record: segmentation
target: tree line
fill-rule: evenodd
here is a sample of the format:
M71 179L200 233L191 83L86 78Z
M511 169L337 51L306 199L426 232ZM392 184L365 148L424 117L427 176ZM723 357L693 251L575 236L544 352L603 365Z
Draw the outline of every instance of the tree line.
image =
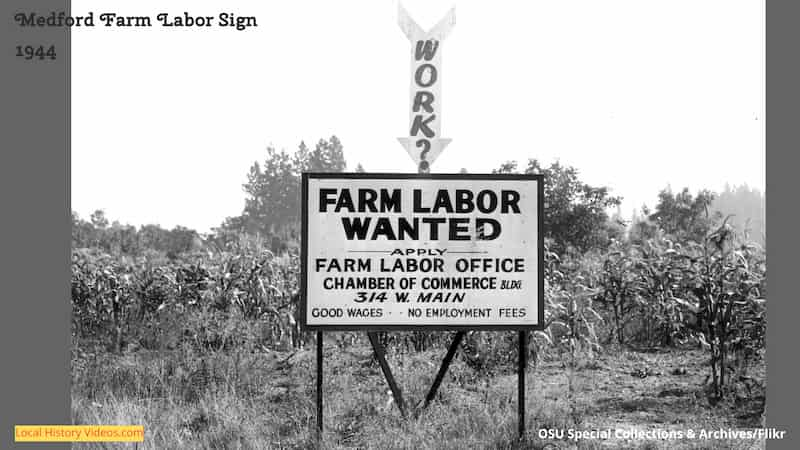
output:
M508 174L544 174L545 236L554 252L561 253L569 251L581 253L594 249L606 249L613 242L629 239L633 242L642 242L660 232L680 240L702 241L714 223L730 215L727 222L738 232L763 245L765 236L762 193L746 185L736 186L726 185L725 190L718 194L706 189L693 194L687 188L674 192L669 186L658 193L656 206L652 211L645 206L635 211L630 219L623 219L619 210L622 197L613 195L609 187L593 186L582 181L576 168L556 161L546 166L536 159L529 159L523 169L516 160L502 163L491 173ZM268 147L263 162L255 161L247 173L242 188L245 195L245 207L240 215L227 218L209 234L202 236L194 230L181 226L169 230L156 225L131 226L109 221L102 210L95 211L88 220L81 219L76 212L72 214L72 238L74 247L97 247L111 253L140 254L146 250L160 251L171 257L200 248L209 244L222 247L237 240L242 233L267 238L274 252L297 246L299 239L300 198L300 177L303 172L344 172L347 166L341 141L334 135L327 139L320 139L311 149L302 141L293 153ZM365 172L359 163L354 171ZM617 213L609 214L616 207Z

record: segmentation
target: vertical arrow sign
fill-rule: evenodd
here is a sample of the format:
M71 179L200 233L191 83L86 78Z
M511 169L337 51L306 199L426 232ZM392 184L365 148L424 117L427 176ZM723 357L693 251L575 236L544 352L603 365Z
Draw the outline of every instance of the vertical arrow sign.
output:
M402 5L399 5L398 20L400 27L411 42L411 83L409 136L398 138L400 144L404 147L418 167L420 173L428 173L433 162L441 153L451 139L441 137L441 77L442 43L455 24L455 9L453 8L430 30L426 32L412 19Z

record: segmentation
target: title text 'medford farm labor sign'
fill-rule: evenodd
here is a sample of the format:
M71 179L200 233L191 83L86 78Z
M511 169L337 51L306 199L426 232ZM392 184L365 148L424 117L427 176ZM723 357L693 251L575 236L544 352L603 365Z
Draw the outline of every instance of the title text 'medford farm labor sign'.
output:
M516 329L539 328L543 321L542 180L536 175L303 174L303 236L302 273L303 325L309 328L336 330L442 329L469 328Z

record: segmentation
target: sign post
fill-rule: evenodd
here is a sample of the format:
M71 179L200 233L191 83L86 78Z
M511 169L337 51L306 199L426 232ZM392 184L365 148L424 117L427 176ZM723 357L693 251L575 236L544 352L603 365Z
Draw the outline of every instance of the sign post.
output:
M317 441L320 442L322 438L323 424L323 342L323 331L317 331L316 336L316 355L317 369L316 392L317 416Z
M527 330L520 330L518 333L519 335L518 362L518 428L519 438L522 439L525 434L525 378L527 363Z
M398 139L416 165L418 174L303 173L302 180L301 327L317 331L317 439L321 441L323 425L322 395L323 331L365 330L402 417L407 413L401 390L392 374L377 332L393 330L452 330L456 332L421 408L426 408L433 400L467 330L517 330L519 334L518 400L518 422L520 439L525 435L525 372L527 364L527 332L544 327L543 228L543 180L541 175L430 175L430 167L452 139L441 137L441 102L442 44L455 24L455 9L451 9L431 30L424 31L400 4L397 23L411 42L411 82L409 134Z
M540 329L544 321L543 298L543 180L541 175L408 174L304 173L302 179L301 326L316 331L367 331L381 367L402 414L408 413L400 389L392 375L375 332L395 330L458 330L422 408L433 400L465 330L515 330L520 332L519 401L521 427L524 427L524 378L527 344L525 330ZM318 361L321 367L321 337L318 333Z

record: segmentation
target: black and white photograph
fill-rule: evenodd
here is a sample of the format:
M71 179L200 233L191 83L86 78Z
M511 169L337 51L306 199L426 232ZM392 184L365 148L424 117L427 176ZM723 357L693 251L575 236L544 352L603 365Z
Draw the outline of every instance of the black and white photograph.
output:
M789 432L767 421L767 310L771 307L766 278L766 1L606 0L540 1L382 0L269 2L73 0L69 9L18 11L10 26L24 29L69 28L71 62L69 209L71 214L69 347L70 425L112 427L71 441L73 448L217 449L761 449ZM58 48L21 45L17 57L33 61L61 57ZM16 442L57 436L18 426ZM144 431L134 439L113 426L134 426Z

